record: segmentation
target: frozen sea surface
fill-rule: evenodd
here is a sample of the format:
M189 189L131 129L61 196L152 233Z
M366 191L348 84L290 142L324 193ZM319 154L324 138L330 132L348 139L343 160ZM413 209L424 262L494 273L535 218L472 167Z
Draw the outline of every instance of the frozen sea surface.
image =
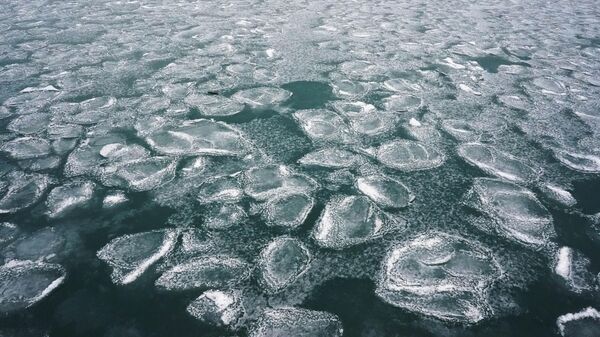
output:
M224 337L273 336L374 337L600 337L600 17L598 1L494 0L214 1L5 0L0 2L0 336L14 337Z

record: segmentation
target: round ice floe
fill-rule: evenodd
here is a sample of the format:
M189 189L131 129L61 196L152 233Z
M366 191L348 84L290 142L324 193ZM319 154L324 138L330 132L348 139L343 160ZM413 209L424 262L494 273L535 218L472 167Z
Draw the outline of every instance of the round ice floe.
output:
M195 318L203 322L217 326L225 326L233 328L239 319L244 313L244 308L241 299L241 294L236 291L207 290L188 305L187 312Z
M127 188L133 191L146 191L151 190L159 186L172 180L175 176L175 170L177 165L177 161L169 157L152 157L131 161L121 162L106 166L103 170L101 179L104 185L112 187L118 187Z
M220 95L202 95L194 94L185 98L185 103L190 106L197 108L201 113L202 115L211 117L214 116L229 116L234 115L242 111L244 107L243 104Z
M267 225L294 229L303 224L314 205L314 199L308 195L303 193L294 193L277 196L268 201L264 209L264 216L267 221Z
M310 166L315 166L338 169L339 168L347 168L357 166L361 161L362 157L355 153L345 150L337 148L325 148L307 154L297 161L299 164Z
M532 192L507 181L485 178L476 178L471 189L467 194L467 203L491 217L493 221L488 225L477 225L484 231L492 231L511 239L528 245L539 246L547 245L550 239L554 237L555 233L550 213L538 200Z
M381 67L368 61L358 60L354 60L345 62L340 65L340 71L352 79L369 81L376 80L384 74L385 70Z
M0 147L0 151L7 153L11 158L19 160L30 159L47 156L51 151L50 143L46 139L31 137L24 137L20 138L17 138L4 144Z
M501 103L511 108L519 110L522 110L526 111L529 107L529 102L519 96L513 95L502 95L498 97L498 99Z
M354 81L346 80L340 80L342 81L337 81L331 84L334 94L339 97L346 98L351 98L360 97L364 95L369 92L369 88L368 84Z
M50 114L44 113L35 113L21 116L15 119L8 124L7 129L16 133L23 134L34 134L43 132L46 128L50 120Z
M338 249L342 249L367 242L378 238L393 230L404 229L406 224L403 219L394 219L378 208L369 198L362 196L335 196L329 201L321 215L313 231L312 235L318 245L325 248Z
M110 143L105 145L100 148L99 154L110 161L128 161L148 157L150 152L143 147L139 145L135 144L131 145L127 145L120 143Z
M394 112L401 112L412 111L417 109L421 107L422 103L421 98L415 95L409 94L397 94L384 99L383 103L384 107L387 111Z
M74 182L52 189L49 194L46 201L47 213L50 218L54 218L59 217L77 208L83 207L92 199L95 187L95 185L91 182L83 181L85 182Z
M426 124L420 122L414 118L411 118L407 124L403 126L403 129L410 138L418 141L425 142L438 142L441 138L441 134L435 126Z
M204 227L211 229L226 229L242 223L247 219L247 214L243 207L237 204L228 204L213 204L208 207L204 220Z
M13 213L30 206L37 202L42 195L46 190L49 184L48 176L36 174L26 174L22 172L16 171L8 173L3 180L9 185L5 190L1 192L2 197L0 199L0 214L7 213Z
M388 90L398 92L418 92L422 90L422 87L418 84L405 79L397 78L395 79L390 79L383 82L384 87Z
M571 193L564 188L553 184L548 184L541 186L541 190L546 194L546 196L563 205L567 207L573 207L577 202Z
M392 168L404 171L412 171L432 169L442 165L445 160L445 156L431 145L413 141L405 140L395 140L382 144L377 150L376 155L378 160L383 164Z
M402 208L408 206L413 201L415 197L409 189L403 184L393 179L378 175L370 175L372 176L361 177L356 180L356 186L359 191L364 194L380 206L383 207Z
M246 104L252 107L267 107L283 103L291 97L292 93L284 89L272 87L259 87L257 88L247 89L235 93L231 98L236 101Z
M375 136L390 131L395 127L396 119L394 115L380 112L372 105L361 102L355 102L337 101L333 103L333 108L343 117L347 120L352 130L360 134L368 136Z
M245 172L243 176L243 181L245 184L245 193L253 198L257 200L266 200L278 195L294 193L309 193L317 188L317 183L310 177L294 172L286 166L282 166L270 165L272 166L255 167Z
M471 323L477 322L492 314L487 301L487 289L501 274L501 268L490 251L475 242L443 233L431 232L420 236L408 242L393 244L383 261L376 290L376 294L385 301L395 306L444 320Z
M36 263L28 261L26 262L12 262L0 267L0 312L12 312L24 309L29 307L40 301L53 292L56 288L62 284L66 276L66 272L61 266L56 264Z
M501 178L521 183L529 182L537 177L537 173L521 159L496 149L491 146L478 143L467 143L459 146L457 150L459 156L468 163L480 169L486 173Z
M104 198L102 204L103 208L112 208L123 204L129 200L125 193L121 191L115 191L108 193Z
M2 222L4 223L0 223L0 248L2 248L3 247L11 242L16 239L19 233L19 229L15 224L7 222Z
M165 126L154 132L146 138L147 143L158 152L171 155L242 155L246 153L245 142L239 131L224 123L201 119L184 122L179 126Z
M589 270L591 263L587 257L569 247L561 247L556 253L554 257L553 266L554 271L571 290L577 293L580 293L586 291L590 291L594 289L595 277Z
M237 258L228 256L201 256L178 265L166 271L156 280L155 285L159 288L167 290L183 290L216 288L235 285L246 279L250 276L250 266L245 262Z
M169 230L165 229L122 236L112 240L100 250L98 251L97 256L111 266L113 270L111 277L114 283L119 284L128 284L134 281L138 278L150 267L156 262L171 251L175 245L178 235L177 230Z
M67 243L65 237L54 228L50 227L46 227L15 241L10 247L9 251L5 257L13 260L48 261L53 259L58 255L65 251L65 246Z
M197 197L200 203L207 204L215 202L234 203L242 199L244 193L238 181L233 177L225 176L223 177L218 177L207 181L202 184L199 189L199 193Z
M585 173L600 173L600 156L592 154L581 153L565 151L566 150L558 150L554 152L555 157L564 165L574 170L579 171Z
M558 317L556 323L562 337L594 337L598 335L598 331L600 331L600 312L591 307L589 307L577 313L568 313Z
M480 138L479 132L472 127L471 124L466 121L458 120L444 120L442 123L442 129L449 134L454 138L459 141L472 141L476 140Z
M279 307L281 308L266 309L255 327L249 335L253 337L286 337L290 336L299 337L341 337L343 333L343 329L342 324L338 317L329 313L304 309L288 307Z
M311 256L305 245L298 240L288 237L280 237L271 242L261 251L258 266L261 277L261 280L270 292L277 292L282 290L294 282L302 274L308 269L311 260Z
M321 141L341 143L347 143L353 140L350 130L341 117L333 111L322 109L309 109L305 110L300 110L294 113L294 117L307 136L316 141Z
M549 77L541 77L533 80L533 84L540 89L541 89L542 93L552 95L564 95L566 92L565 86L559 81Z

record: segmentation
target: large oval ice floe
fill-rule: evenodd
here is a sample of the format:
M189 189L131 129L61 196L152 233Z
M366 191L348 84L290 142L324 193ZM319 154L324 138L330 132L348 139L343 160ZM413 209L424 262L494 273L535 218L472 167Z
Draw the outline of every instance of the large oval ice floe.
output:
M332 198L326 206L319 219L313 231L312 235L318 245L325 248L336 249L342 249L367 242L381 237L386 234L394 230L404 229L406 225L406 221L401 218L393 218L376 206L368 197L362 196L344 196L340 195Z
M309 193L315 190L318 186L316 182L311 178L305 175L295 172L286 166L280 165L271 165L252 168L245 172L242 177L245 187L244 191L248 195L257 200L263 201L269 199L278 195L294 193Z
M172 180L175 176L175 171L178 161L166 156L164 157L154 157L116 163L104 167L102 171L101 180L105 186L126 188L135 191L148 191Z
M392 112L406 112L415 110L421 107L422 103L422 99L416 95L408 94L397 94L389 97L385 99L383 105L386 110Z
M47 176L38 174L29 174L18 171L14 171L7 174L0 185L4 185L0 190L0 214L7 213L14 213L20 210L28 207L36 203L47 189L50 182L49 178Z
M97 252L97 256L113 268L111 276L114 283L119 284L129 284L137 279L149 268L155 263L170 252L175 246L178 235L176 230L164 229L122 236L114 239Z
M283 103L291 97L292 93L284 89L272 87L257 87L236 92L231 98L236 101L246 104L253 107L267 107Z
M314 141L338 143L348 143L352 142L354 137L343 119L333 111L324 109L307 109L294 112L294 117L306 135Z
M226 176L219 177L205 181L200 187L198 195L198 200L200 203L207 204L216 202L227 203L234 203L238 201L243 197L244 192L238 181L234 177Z
M554 155L562 164L571 169L585 173L600 173L600 156L593 154L582 153L563 150L555 150Z
M596 278L589 270L591 262L586 256L570 247L561 247L556 253L553 260L553 268L555 273L567 287L576 293L581 293L595 289Z
M202 115L211 117L226 116L232 116L242 111L244 107L243 104L220 95L203 95L193 94L186 97L184 101L187 105L198 109Z
M442 121L441 126L443 130L449 134L455 139L459 141L473 141L478 140L481 136L480 132L475 129L469 122L461 120L450 119Z
M50 261L57 260L69 252L69 245L73 244L72 240L67 240L61 232L52 227L46 227L20 238L10 245L7 250L3 253L3 257L6 261L10 260L31 261Z
M5 152L10 157L17 160L31 159L43 157L49 155L51 151L51 147L49 142L43 138L29 137L21 137L10 141L4 144L0 147L0 151Z
M0 312L13 312L27 308L35 304L53 292L56 288L62 284L66 276L66 271L61 265L26 261L28 262L10 262L0 267Z
M75 181L52 189L48 195L46 202L47 212L48 217L55 218L62 216L73 210L86 206L93 197L95 187L94 183L87 181Z
M396 124L396 117L394 114L384 113L377 110L373 105L360 102L336 101L332 105L335 110L343 117L346 119L352 129L359 134L367 136L375 136L393 130Z
M356 179L356 186L359 191L364 194L380 206L382 207L401 208L408 206L415 198L411 191L402 183L393 179L379 175L370 175Z
M309 213L312 209L315 203L314 198L304 193L291 193L274 197L267 202L263 210L263 215L268 226L280 227L282 228L293 229L297 228L304 223Z
M247 151L246 142L238 130L222 122L211 121L211 120L200 119L198 120L186 121L177 126L166 125L155 131L146 138L146 142L155 150L161 153L171 155L244 155Z
M363 162L363 158L360 155L350 151L333 147L334 148L324 148L307 154L298 160L298 163L308 166L314 166L337 169L342 168L347 168L356 166Z
M457 151L460 157L470 164L480 169L486 173L501 178L521 183L526 183L536 178L538 174L535 170L526 164L523 159L518 158L514 156L496 149L491 146L478 143L467 143L459 146Z
M308 269L311 259L310 253L304 244L296 239L288 237L281 237L275 239L270 243L261 251L258 266L262 282L266 287L269 292L277 292L282 290L291 284Z
M233 290L222 291L220 290L207 290L188 305L187 312L195 318L205 323L220 327L225 326L230 328L234 328L237 322L244 315L244 309L240 292Z
M600 312L592 307L588 307L579 312L573 313L569 313L562 315L557 318L556 323L562 337L596 337L600 328Z
M382 263L376 290L376 294L387 303L422 314L444 320L468 323L475 323L491 315L491 309L487 301L487 289L503 272L491 252L478 243L455 236L431 231L405 243L393 244Z
M277 308L270 308L265 310L254 328L249 335L252 337L287 337L291 336L298 337L341 337L343 333L342 323L336 315L330 313L305 309L289 307L281 307Z
M235 285L246 279L250 276L250 265L244 261L238 258L229 256L200 256L175 266L165 272L156 280L155 284L159 289L170 290L184 290L216 288Z
M475 225L485 232L493 232L524 244L539 247L547 245L556 234L552 223L552 216L536 197L534 193L513 183L497 179L485 178L476 178L471 188L466 195L466 201L468 205L477 209L489 216L493 220L482 223L475 221Z
M436 149L431 145L414 141L406 140L395 140L382 144L376 151L376 157L381 163L389 167L403 171L412 171L432 169L441 166L445 160L445 155Z

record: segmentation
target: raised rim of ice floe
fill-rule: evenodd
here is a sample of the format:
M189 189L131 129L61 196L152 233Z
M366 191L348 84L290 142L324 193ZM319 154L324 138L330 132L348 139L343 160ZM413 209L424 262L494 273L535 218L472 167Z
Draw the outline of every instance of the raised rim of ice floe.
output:
M557 326L562 336L565 336L565 330L566 324L570 322L588 318L593 319L600 321L600 313L594 308L590 306L578 312L574 313L569 313L559 316L556 321Z

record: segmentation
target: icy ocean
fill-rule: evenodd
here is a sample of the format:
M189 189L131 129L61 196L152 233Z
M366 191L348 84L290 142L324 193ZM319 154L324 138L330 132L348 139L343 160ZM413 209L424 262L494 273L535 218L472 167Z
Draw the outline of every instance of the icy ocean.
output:
M338 1L216 0L130 1L82 0L1 0L0 5L0 337L600 337L600 3L595 0L356 0Z

